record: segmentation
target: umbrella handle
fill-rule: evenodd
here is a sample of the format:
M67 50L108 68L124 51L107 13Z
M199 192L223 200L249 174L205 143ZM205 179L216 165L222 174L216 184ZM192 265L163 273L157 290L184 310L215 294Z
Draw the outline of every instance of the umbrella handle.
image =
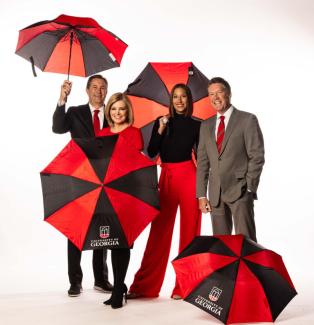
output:
M73 39L73 31L71 31L70 36L70 52L69 56L68 71L68 75L67 80L69 81L70 68L71 62L72 49Z
M35 71L35 66L33 56L30 56L30 61L32 66L32 70L34 77L37 77L36 70Z

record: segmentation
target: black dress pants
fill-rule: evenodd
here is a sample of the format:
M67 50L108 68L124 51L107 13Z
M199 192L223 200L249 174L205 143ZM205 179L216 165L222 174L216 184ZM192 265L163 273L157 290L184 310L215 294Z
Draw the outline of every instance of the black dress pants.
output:
M81 284L83 276L82 270L80 265L81 259L81 251L68 239L68 273L70 284ZM93 269L95 281L95 284L101 285L108 281L108 269L106 261L107 257L107 249L98 249L93 251Z

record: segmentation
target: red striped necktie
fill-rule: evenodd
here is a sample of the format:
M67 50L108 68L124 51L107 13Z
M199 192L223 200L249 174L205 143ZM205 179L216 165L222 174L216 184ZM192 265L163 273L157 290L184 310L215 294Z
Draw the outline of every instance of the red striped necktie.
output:
M100 123L98 115L100 111L100 110L95 109L97 110L94 110L93 115L93 124L95 136L97 137L100 131Z
M216 139L218 153L220 153L221 152L222 144L224 138L225 130L225 126L224 122L225 116L220 116L220 122L218 127L217 136L217 141Z

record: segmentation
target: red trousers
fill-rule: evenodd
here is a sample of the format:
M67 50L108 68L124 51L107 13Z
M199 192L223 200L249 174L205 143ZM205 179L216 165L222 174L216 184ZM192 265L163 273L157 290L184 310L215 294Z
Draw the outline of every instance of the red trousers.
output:
M140 268L136 274L133 283L130 288L130 292L140 294L147 297L158 297L164 278L168 262L170 252L172 236L178 206L180 206L180 230L179 253L191 242L194 237L200 234L201 217L201 213L198 207L198 202L196 198L196 169L192 160L178 163L163 163L159 182L160 194L160 213L152 222L148 240ZM177 280L171 296L176 294L182 296Z

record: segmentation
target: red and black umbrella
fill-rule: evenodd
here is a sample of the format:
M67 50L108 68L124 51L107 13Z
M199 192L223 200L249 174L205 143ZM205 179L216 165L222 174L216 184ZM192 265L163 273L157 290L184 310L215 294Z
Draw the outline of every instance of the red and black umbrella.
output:
M41 173L41 177L44 205L44 219L65 235L81 250L95 249L103 247L129 247L143 230L159 212L156 166L147 158L132 146L122 137L118 135L95 138L72 139L68 144L58 155Z
M144 140L144 147L147 147L150 137L154 121L159 116L168 114L168 109L170 102L170 92L174 85L178 83L183 83L189 86L191 90L193 99L194 107L193 116L198 119L205 120L215 114L214 110L211 106L207 97L208 93L207 88L209 79L203 73L198 70L192 62L174 63L162 63L149 63L137 78L127 88L126 93L130 99L133 105L134 115L134 125L141 129Z
M253 322L273 322L289 302L297 293L282 260L281 256L272 251L265 248L242 235L220 235L218 236L197 236L172 262L185 300L214 316L225 324Z
M59 73L71 75L87 77L101 71L120 66L121 61L127 45L114 34L100 26L94 19L61 15L55 19L38 22L23 29L19 32L19 36L16 53L32 63L33 67L33 71L35 75L34 65L43 71Z

